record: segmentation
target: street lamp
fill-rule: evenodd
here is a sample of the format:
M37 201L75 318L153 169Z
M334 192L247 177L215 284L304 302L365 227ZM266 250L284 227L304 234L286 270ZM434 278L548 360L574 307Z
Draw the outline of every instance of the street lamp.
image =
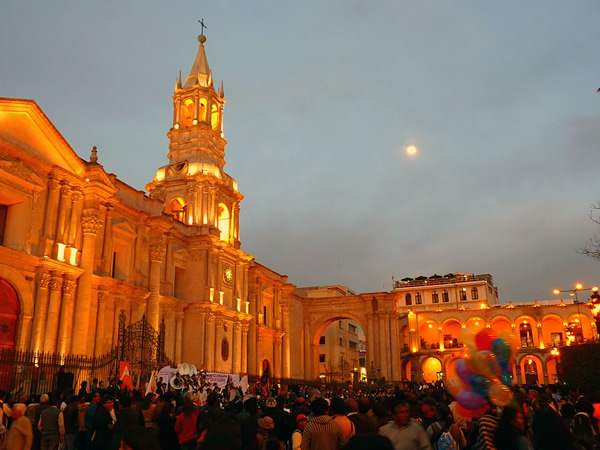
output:
M593 292L590 297L588 305L595 320L596 326L596 331L598 336L600 336L599 332L600 320L600 296L598 293L599 288L597 287L590 288Z
M574 289L565 290L555 289L553 291L554 294L557 295L563 292L568 292L570 296L574 296L575 298L574 302L577 306L577 311L578 317L577 321L578 325L577 326L581 332L582 328L579 305L580 305L577 294L578 291L592 291L593 293L588 304L594 317L596 321L596 327L598 333L598 327L600 320L600 296L598 293L599 288L595 286L591 288L584 288L581 283L576 283ZM581 338L583 338L582 332L581 334Z

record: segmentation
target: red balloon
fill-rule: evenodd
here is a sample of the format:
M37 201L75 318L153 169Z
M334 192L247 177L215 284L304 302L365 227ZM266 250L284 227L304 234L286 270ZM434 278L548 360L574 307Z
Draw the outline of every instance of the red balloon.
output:
M475 337L475 344L479 350L490 350L493 340L497 338L496 333L487 328L483 328L485 329L480 330Z
M461 416L470 418L473 417L479 417L489 409L489 406L487 405L479 409L475 410L469 410L463 407L457 402L456 403L456 407L457 411Z

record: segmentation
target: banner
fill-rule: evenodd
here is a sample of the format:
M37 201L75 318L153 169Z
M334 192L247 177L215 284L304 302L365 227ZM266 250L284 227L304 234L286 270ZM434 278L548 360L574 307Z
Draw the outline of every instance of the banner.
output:
M133 391L133 384L130 372L130 363L126 362L120 361L119 374L119 378L122 382L122 388L127 388Z
M162 377L162 383L166 383L168 387L170 381L175 375L177 371L177 369L169 366L164 366L166 367L161 368L159 372L158 373L158 379L159 381Z

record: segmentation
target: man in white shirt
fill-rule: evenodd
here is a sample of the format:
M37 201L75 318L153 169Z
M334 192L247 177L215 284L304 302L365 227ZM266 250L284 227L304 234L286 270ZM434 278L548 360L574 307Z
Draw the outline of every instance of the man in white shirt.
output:
M379 434L388 437L394 446L394 450L433 450L430 440L422 427L410 418L410 408L407 403L401 402L394 409L394 420L383 426L379 430Z

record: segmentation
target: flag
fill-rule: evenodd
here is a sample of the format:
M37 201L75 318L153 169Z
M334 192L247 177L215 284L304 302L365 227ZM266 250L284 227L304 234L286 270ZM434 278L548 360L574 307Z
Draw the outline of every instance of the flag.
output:
M119 378L122 382L122 387L127 389L133 390L133 384L130 372L130 363L126 362L120 361Z
M146 394L150 393L154 394L156 391L157 387L155 373L157 371L152 371L151 374L150 379L147 385Z

